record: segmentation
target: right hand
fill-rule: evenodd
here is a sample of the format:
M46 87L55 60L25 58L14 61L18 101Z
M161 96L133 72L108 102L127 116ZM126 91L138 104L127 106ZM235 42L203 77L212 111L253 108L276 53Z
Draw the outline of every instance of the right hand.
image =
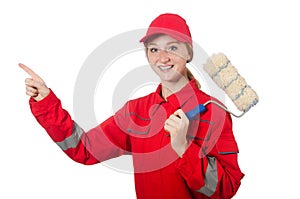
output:
M26 90L26 94L29 96L33 97L34 100L39 101L40 101L46 97L50 92L50 90L46 85L42 78L39 76L32 70L28 67L23 64L20 63L19 65L26 73L30 75L31 78L26 78L25 80Z

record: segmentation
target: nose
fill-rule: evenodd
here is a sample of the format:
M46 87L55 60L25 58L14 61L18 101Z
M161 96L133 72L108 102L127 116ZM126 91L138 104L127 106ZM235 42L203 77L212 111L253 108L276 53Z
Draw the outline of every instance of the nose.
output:
M171 60L170 59L169 53L164 50L161 50L159 53L159 59L161 63L166 63Z

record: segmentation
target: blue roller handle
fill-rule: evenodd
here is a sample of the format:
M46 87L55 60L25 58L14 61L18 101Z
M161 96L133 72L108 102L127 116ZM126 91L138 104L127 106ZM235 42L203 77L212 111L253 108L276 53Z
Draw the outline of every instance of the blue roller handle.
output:
M202 104L200 104L193 109L187 112L186 114L189 120L193 119L195 116L205 111L206 109L204 105Z

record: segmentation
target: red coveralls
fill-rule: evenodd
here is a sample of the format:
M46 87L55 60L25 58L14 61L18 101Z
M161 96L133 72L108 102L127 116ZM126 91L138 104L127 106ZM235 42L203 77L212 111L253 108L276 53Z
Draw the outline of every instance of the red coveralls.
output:
M244 175L239 168L237 160L238 148L232 130L232 124L230 115L215 105L211 104L206 106L207 110L190 121L190 126L187 137L189 146L181 158L173 151L170 145L170 135L163 128L166 119L179 108L186 112L192 109L198 104L203 103L212 98L197 88L195 80L191 80L187 85L178 92L170 96L165 101L161 96L161 84L155 92L143 97L127 102L119 111L95 128L85 132L73 121L67 111L63 109L59 100L52 91L43 101L36 102L32 97L29 102L33 114L50 136L67 155L75 161L87 165L93 164L126 154L131 154L133 159L136 195L138 199L175 199L230 198L235 195L240 185L240 181Z

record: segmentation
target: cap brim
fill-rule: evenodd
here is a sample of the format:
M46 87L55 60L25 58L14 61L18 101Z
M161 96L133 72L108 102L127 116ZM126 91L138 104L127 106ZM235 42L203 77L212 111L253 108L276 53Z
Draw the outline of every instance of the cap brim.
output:
M189 37L179 32L173 30L161 28L152 28L148 29L147 33L144 37L140 39L140 42L144 42L143 43L147 42L147 40L155 35L162 34L164 34L170 36L178 41L182 42L186 42L191 44L192 46L192 39Z

